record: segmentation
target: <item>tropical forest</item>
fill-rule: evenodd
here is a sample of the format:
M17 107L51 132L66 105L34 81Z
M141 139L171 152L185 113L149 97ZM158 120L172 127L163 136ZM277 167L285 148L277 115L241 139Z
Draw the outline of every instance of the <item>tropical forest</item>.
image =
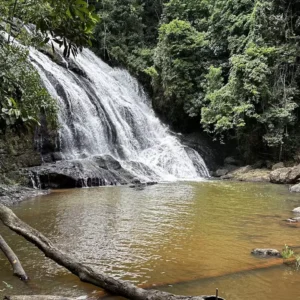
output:
M252 300L256 298L279 300L300 299L300 196L300 0L0 0L0 300L116 300L122 298L136 300Z

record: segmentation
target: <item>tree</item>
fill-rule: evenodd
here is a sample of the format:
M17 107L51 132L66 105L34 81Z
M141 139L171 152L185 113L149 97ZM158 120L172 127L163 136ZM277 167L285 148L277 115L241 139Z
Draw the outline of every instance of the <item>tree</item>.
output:
M163 113L176 124L182 122L182 115L183 111L193 116L197 114L191 108L193 102L197 102L201 96L201 81L205 74L206 57L209 55L208 44L205 33L199 32L188 22L176 19L167 24L163 24L159 30L159 40L155 54L155 68L157 76L156 80L159 86L154 88L161 88L161 93L158 97L162 96L163 101L157 98L156 104Z
M28 60L28 51L27 46L33 46L38 47L51 41L54 52L53 42L64 48L63 55L68 56L72 53L75 57L79 49L90 44L94 25L98 19L94 12L94 8L89 5L87 1L79 0L66 1L41 0L0 0L0 25L5 32L0 38L0 133L5 133L7 129L11 129L17 132L25 131L39 124L40 113L47 115L48 123L54 129L56 125L56 104L42 85L39 76ZM26 26L33 23L35 26L29 35ZM17 39L23 45L21 46L15 42Z

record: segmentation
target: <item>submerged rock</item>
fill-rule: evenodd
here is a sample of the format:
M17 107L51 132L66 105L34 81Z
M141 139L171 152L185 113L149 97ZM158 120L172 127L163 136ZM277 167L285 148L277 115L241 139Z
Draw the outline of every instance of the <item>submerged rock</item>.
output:
M264 249L256 248L251 251L251 254L259 256L269 257L267 256L276 257L281 257L281 253L278 250L274 249Z

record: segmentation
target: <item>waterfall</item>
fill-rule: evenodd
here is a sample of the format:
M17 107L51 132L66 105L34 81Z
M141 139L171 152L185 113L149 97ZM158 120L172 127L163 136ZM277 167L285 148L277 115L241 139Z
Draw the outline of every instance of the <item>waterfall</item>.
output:
M155 115L147 96L135 78L123 69L110 67L89 50L85 49L73 60L69 60L59 64L55 63L47 56L34 49L30 49L30 58L41 77L45 86L51 95L58 101L59 117L60 152L64 161L89 161L95 157L112 157L119 162L123 169L143 180L198 180L209 175L206 165L200 155L192 149L184 146L180 143L177 137L170 132L167 126L163 125ZM69 67L70 61L81 72L75 72Z

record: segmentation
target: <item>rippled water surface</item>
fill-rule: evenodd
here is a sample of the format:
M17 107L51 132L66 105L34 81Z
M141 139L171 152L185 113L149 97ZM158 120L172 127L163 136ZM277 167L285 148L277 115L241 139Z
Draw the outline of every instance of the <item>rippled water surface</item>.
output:
M213 294L218 287L221 295L228 300L249 299L300 299L300 273L291 267L283 266L253 270L247 270L267 264L267 260L253 257L250 252L253 247L268 247L280 249L286 244L293 246L300 252L300 229L286 224L283 219L292 216L291 209L300 205L300 196L287 193L287 187L268 184L260 184L210 181L195 183L175 183L161 184L141 190L136 190L125 187L82 189L59 191L21 203L13 209L18 216L53 240L58 246L83 262L117 278L121 278L148 287L155 285L159 288L173 293L190 295ZM0 252L0 296L8 294L55 294L67 296L97 295L98 290L93 286L81 283L78 279L46 258L25 240L10 232L1 225L0 230L19 257L32 280L27 286L12 277L10 266Z

